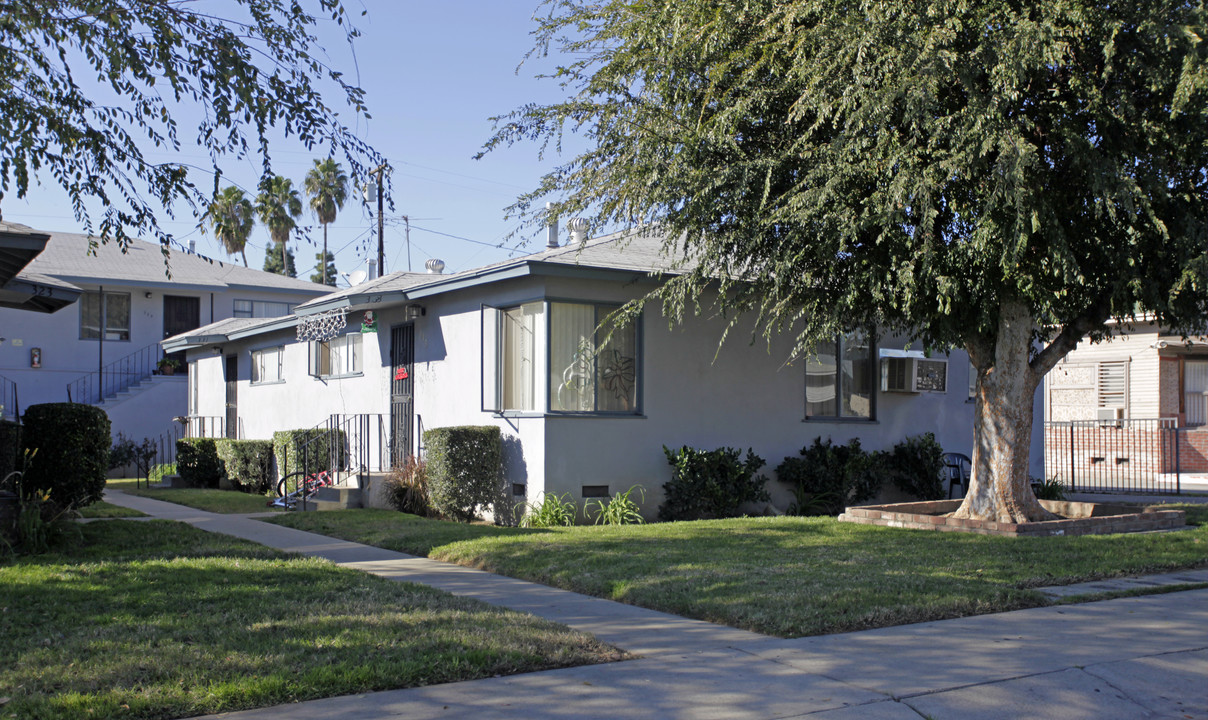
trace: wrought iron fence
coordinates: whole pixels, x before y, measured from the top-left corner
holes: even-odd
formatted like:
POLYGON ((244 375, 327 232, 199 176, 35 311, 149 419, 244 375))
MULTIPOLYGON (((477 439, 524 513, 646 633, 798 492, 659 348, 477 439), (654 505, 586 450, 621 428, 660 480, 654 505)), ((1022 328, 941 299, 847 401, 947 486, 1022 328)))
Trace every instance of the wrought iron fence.
POLYGON ((159 343, 147 346, 67 384, 68 402, 88 404, 98 404, 122 391, 126 390, 156 373, 160 361, 163 357, 163 351, 159 343))
POLYGON ((1180 429, 1175 418, 1154 419, 1122 419, 1044 422, 1044 457, 1046 479, 1057 478, 1072 491, 1080 492, 1177 494, 1181 492, 1180 476, 1183 471, 1180 455, 1186 429, 1180 429))

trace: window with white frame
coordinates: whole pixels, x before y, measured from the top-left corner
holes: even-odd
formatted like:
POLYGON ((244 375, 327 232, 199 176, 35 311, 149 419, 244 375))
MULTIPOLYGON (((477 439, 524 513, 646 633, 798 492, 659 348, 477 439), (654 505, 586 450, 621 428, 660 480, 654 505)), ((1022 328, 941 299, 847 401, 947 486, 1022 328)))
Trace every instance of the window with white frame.
POLYGON ((349 333, 326 341, 311 343, 310 362, 310 375, 318 377, 339 377, 362 374, 363 370, 362 359, 362 333, 349 333))
POLYGON ((251 384, 257 384, 278 383, 283 381, 283 345, 251 351, 251 384))
POLYGON ((875 342, 867 333, 855 332, 838 339, 834 343, 820 344, 815 355, 806 362, 806 419, 875 419, 876 351, 875 342))
POLYGON ((131 297, 129 293, 89 292, 81 295, 78 302, 80 310, 80 339, 99 339, 102 325, 105 329, 104 341, 130 341, 131 297))
POLYGON ((500 408, 507 411, 537 411, 537 391, 538 383, 536 372, 538 351, 536 341, 538 324, 544 317, 544 303, 537 302, 506 309, 500 311, 500 368, 499 387, 501 395, 500 408))
POLYGON ((266 318, 281 317, 291 314, 295 306, 293 303, 240 299, 234 299, 233 316, 237 318, 266 318))
POLYGON ((603 325, 608 315, 616 310, 617 306, 555 302, 550 304, 550 387, 549 408, 552 412, 633 413, 639 412, 639 363, 637 323, 617 327, 603 325))

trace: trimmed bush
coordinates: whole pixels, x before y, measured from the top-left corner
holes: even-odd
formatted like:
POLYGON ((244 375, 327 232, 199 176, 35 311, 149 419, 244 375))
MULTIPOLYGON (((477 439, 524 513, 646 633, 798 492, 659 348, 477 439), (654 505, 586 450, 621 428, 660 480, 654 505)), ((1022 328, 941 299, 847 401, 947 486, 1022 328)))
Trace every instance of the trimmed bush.
POLYGON ((219 486, 227 485, 232 490, 264 495, 274 486, 273 463, 274 447, 271 440, 242 440, 222 438, 215 440, 216 453, 224 468, 224 477, 219 486))
POLYGON ((858 439, 853 439, 845 445, 834 445, 829 438, 823 442, 820 437, 810 446, 801 449, 801 457, 787 457, 776 469, 778 479, 792 486, 795 500, 786 512, 793 515, 839 515, 847 505, 868 501, 875 497, 880 489, 882 476, 876 454, 871 455, 863 450, 858 439))
POLYGON ((100 499, 104 489, 109 463, 111 423, 104 411, 94 406, 71 403, 49 403, 29 406, 23 416, 22 440, 25 448, 37 452, 26 471, 23 486, 31 491, 50 491, 50 500, 60 507, 82 507, 100 499))
POLYGON ((703 451, 685 446, 673 452, 664 445, 664 452, 673 469, 672 480, 663 485, 665 500, 658 510, 658 519, 665 521, 688 520, 737 517, 742 503, 768 501, 771 497, 765 487, 766 478, 755 473, 767 463, 748 449, 745 461, 740 458, 740 451, 733 448, 721 448, 710 451, 703 451))
POLYGON ((345 435, 343 430, 334 430, 335 436, 332 442, 314 439, 327 435, 329 431, 325 428, 309 428, 274 432, 272 442, 279 478, 304 469, 309 474, 330 468, 329 457, 333 450, 341 456, 345 449, 345 435), (302 449, 305 445, 307 468, 302 468, 302 449))
POLYGON ((211 438, 182 438, 177 441, 177 473, 188 487, 203 488, 218 488, 223 478, 223 468, 216 451, 216 440, 211 438))
POLYGON ((882 453, 879 462, 892 482, 899 490, 925 501, 936 500, 944 498, 943 473, 944 469, 942 448, 936 441, 933 433, 928 432, 918 436, 908 437, 887 453, 882 453))
POLYGON ((21 469, 22 444, 21 439, 21 425, 15 422, 7 421, 0 421, 0 482, 11 473, 21 469))
POLYGON ((429 429, 424 434, 429 494, 433 509, 444 516, 464 522, 472 521, 479 510, 492 506, 500 496, 502 477, 502 436, 498 426, 462 426, 429 429))

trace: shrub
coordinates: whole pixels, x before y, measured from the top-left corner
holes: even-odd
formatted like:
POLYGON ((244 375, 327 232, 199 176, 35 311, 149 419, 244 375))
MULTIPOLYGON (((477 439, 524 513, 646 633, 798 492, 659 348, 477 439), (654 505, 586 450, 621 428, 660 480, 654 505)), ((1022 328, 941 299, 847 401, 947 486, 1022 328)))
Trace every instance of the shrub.
POLYGON ((639 503, 631 499, 631 492, 638 491, 643 502, 645 498, 643 490, 640 485, 634 485, 624 492, 618 492, 610 499, 606 501, 601 499, 590 503, 585 507, 585 515, 595 514, 594 523, 608 525, 640 524, 644 522, 639 503))
POLYGON ((0 420, 0 482, 11 473, 20 469, 21 465, 20 459, 22 454, 21 425, 15 422, 0 420))
POLYGON ((577 515, 577 505, 569 493, 560 496, 556 496, 550 493, 544 493, 542 504, 529 503, 522 506, 524 514, 519 523, 522 527, 533 528, 547 528, 573 525, 577 515))
POLYGON ((921 435, 906 438, 889 452, 880 454, 877 462, 898 489, 922 500, 937 500, 944 497, 944 472, 943 449, 936 441, 933 433, 928 432, 921 435))
POLYGON ((792 485, 795 501, 786 512, 796 515, 839 515, 847 505, 871 500, 880 489, 881 477, 879 457, 864 452, 858 439, 853 439, 845 445, 834 445, 829 438, 824 442, 819 436, 811 446, 804 447, 800 453, 802 457, 788 457, 775 469, 779 480, 792 485))
POLYGON ((685 446, 675 452, 664 446, 664 452, 673 469, 671 481, 664 484, 665 500, 658 510, 658 519, 666 521, 734 517, 739 514, 739 507, 744 503, 770 500, 770 496, 765 487, 766 478, 754 474, 767 463, 748 449, 745 462, 740 459, 740 451, 732 448, 721 448, 710 451, 703 451, 685 446))
POLYGON ((470 521, 474 518, 478 509, 493 505, 501 494, 502 440, 500 429, 496 426, 463 426, 430 429, 424 433, 424 443, 427 450, 427 465, 430 501, 434 509, 441 515, 462 521, 470 521))
MULTIPOLYGON (((279 477, 283 477, 303 469, 309 474, 332 468, 330 455, 335 454, 337 462, 343 456, 345 448, 345 435, 343 430, 338 429, 330 431, 323 427, 280 431, 274 432, 272 441, 279 477), (305 446, 306 468, 302 467, 302 454, 305 446), (327 436, 328 440, 319 439, 327 436)), ((338 462, 336 469, 343 469, 338 462)))
POLYGON ((223 466, 225 479, 234 490, 262 495, 266 494, 274 487, 273 464, 273 442, 269 440, 243 440, 222 438, 214 440, 216 453, 223 466))
POLYGON ((136 443, 131 439, 125 437, 120 431, 110 450, 109 470, 133 465, 137 475, 141 477, 149 472, 152 462, 158 451, 154 440, 146 438, 140 443, 136 443))
POLYGON ((62 507, 81 507, 99 500, 103 492, 109 466, 110 436, 110 422, 104 411, 93 406, 73 403, 50 403, 29 406, 24 414, 22 436, 25 448, 38 453, 25 471, 24 484, 32 491, 49 491, 50 501, 62 507))
POLYGON ((431 517, 434 513, 429 500, 429 494, 426 463, 422 459, 409 455, 404 463, 395 465, 384 481, 388 500, 395 510, 424 517, 431 517))
POLYGON ((1041 500, 1058 501, 1065 501, 1067 496, 1065 486, 1059 477, 1055 476, 1048 480, 1033 480, 1032 485, 1033 491, 1037 499, 1041 500))
POLYGON ((211 438, 182 438, 177 440, 177 472, 187 486, 198 488, 218 488, 224 474, 222 464, 217 454, 215 440, 211 438))

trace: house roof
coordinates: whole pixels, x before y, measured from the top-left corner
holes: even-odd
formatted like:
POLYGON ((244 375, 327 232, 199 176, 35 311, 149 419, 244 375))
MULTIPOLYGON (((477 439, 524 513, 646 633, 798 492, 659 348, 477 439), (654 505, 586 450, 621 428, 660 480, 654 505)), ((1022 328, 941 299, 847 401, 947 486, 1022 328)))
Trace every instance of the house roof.
POLYGON ((137 240, 132 241, 124 250, 115 243, 98 244, 90 249, 90 236, 76 233, 49 233, 49 240, 41 254, 29 264, 28 270, 71 283, 90 285, 108 284, 211 291, 228 288, 250 288, 271 292, 307 293, 317 296, 328 293, 330 288, 318 284, 244 267, 229 261, 213 259, 175 249, 165 256, 160 245, 137 240))
POLYGON ((351 309, 368 305, 391 306, 421 298, 509 278, 530 275, 555 275, 615 279, 619 273, 651 278, 662 273, 674 274, 685 268, 688 263, 670 258, 663 252, 664 236, 641 231, 631 231, 604 236, 477 268, 447 275, 411 273, 396 273, 306 302, 294 310, 299 315, 309 315, 340 308, 351 309))
POLYGON ((269 318, 227 318, 196 329, 185 332, 164 340, 161 344, 166 352, 174 352, 232 340, 274 330, 295 327, 299 319, 293 315, 269 318))
POLYGON ((36 231, 26 226, 16 223, 0 221, 0 307, 47 312, 53 312, 76 301, 81 293, 79 288, 29 269, 30 264, 44 251, 50 238, 49 234, 36 231))

